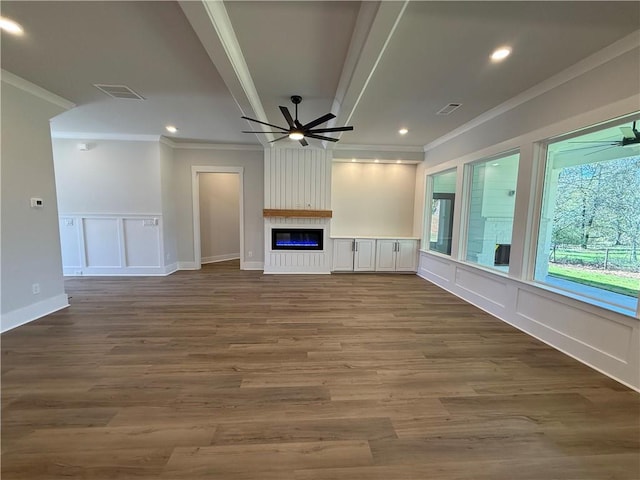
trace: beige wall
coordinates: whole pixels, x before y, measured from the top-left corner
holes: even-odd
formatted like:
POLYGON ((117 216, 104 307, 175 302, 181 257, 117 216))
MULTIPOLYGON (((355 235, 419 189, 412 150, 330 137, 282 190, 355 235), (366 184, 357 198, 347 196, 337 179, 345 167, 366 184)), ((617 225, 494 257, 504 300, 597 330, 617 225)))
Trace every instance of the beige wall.
POLYGON ((416 165, 399 164, 334 162, 332 173, 332 206, 333 214, 331 232, 333 236, 413 236, 413 220, 416 165))

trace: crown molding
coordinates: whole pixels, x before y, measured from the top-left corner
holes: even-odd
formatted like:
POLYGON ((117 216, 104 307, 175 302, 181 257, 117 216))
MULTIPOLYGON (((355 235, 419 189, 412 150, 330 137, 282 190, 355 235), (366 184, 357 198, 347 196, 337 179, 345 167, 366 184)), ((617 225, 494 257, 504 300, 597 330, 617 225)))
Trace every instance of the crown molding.
POLYGON ((335 151, 344 151, 348 150, 351 151, 356 150, 378 152, 382 151, 387 152, 398 152, 421 153, 425 150, 423 146, 409 146, 387 145, 367 145, 345 144, 336 144, 333 149, 335 151))
POLYGON ((67 110, 74 108, 76 104, 68 100, 30 82, 6 70, 2 69, 0 75, 3 82, 22 90, 46 101, 67 110))
POLYGON ((125 134, 90 133, 84 132, 59 132, 51 131, 51 137, 55 139, 93 140, 104 140, 127 141, 133 141, 156 142, 160 141, 161 136, 157 135, 147 135, 125 134))
POLYGON ((606 63, 632 50, 640 47, 640 30, 637 30, 614 43, 595 53, 516 96, 489 110, 463 125, 427 144, 423 148, 424 152, 431 150, 482 124, 499 116, 533 99, 606 63))
POLYGON ((161 135, 159 142, 168 146, 174 149, 208 150, 257 151, 263 151, 264 149, 263 145, 243 144, 206 143, 184 142, 175 142, 161 135))

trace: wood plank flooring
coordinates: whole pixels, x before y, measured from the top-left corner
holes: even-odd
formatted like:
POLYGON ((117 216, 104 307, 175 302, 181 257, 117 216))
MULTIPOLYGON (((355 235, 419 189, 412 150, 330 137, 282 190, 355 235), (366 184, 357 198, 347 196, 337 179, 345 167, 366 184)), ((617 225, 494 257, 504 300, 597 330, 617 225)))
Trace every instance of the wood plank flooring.
POLYGON ((179 272, 167 277, 131 278, 78 278, 65 281, 71 307, 2 335, 2 478, 7 480, 76 478, 91 479, 347 480, 504 480, 640 480, 640 395, 484 313, 414 275, 363 275, 271 276, 238 270, 237 262, 223 262, 195 272, 179 272))

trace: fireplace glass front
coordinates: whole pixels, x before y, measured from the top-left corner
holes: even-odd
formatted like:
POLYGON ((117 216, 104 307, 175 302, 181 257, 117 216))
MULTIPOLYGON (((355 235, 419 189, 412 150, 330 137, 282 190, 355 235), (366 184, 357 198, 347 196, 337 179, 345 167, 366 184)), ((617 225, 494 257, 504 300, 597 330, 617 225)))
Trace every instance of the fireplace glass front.
POLYGON ((323 239, 324 233, 323 229, 280 228, 275 228, 271 230, 272 234, 272 250, 323 250, 323 239))

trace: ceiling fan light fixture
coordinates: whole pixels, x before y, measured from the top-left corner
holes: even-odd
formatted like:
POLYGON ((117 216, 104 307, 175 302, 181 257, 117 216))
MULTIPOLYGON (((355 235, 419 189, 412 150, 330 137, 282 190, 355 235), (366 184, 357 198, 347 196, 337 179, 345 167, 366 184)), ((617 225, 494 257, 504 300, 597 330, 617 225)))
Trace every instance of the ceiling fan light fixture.
POLYGON ((511 53, 512 49, 511 48, 507 46, 502 46, 504 47, 500 47, 493 52, 491 56, 491 60, 495 62, 498 62, 503 60, 508 57, 511 53))
POLYGON ((298 131, 294 131, 288 134, 290 139, 298 141, 303 139, 304 138, 304 134, 298 131))

